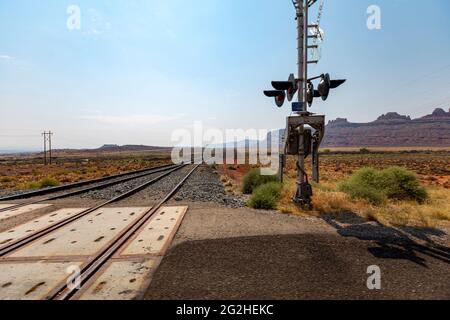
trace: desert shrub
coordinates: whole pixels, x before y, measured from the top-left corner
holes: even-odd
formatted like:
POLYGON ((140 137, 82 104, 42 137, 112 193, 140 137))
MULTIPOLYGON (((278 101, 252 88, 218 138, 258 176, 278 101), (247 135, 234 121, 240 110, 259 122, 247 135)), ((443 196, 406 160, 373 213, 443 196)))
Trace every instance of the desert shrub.
POLYGON ((267 183, 272 182, 277 182, 279 178, 275 175, 272 176, 262 175, 260 169, 253 169, 247 173, 243 180, 243 185, 242 192, 245 194, 252 194, 255 189, 260 186, 267 183))
POLYGON ((348 182, 341 183, 338 188, 340 192, 341 191, 349 195, 353 199, 363 199, 367 200, 373 204, 379 205, 386 201, 386 197, 381 190, 380 190, 367 184, 360 184, 356 182, 352 181, 346 181, 348 182))
POLYGON ((2 177, 0 180, 1 183, 8 183, 13 181, 13 178, 9 177, 2 177))
POLYGON ((370 168, 364 168, 359 170, 348 180, 338 185, 339 190, 346 193, 351 197, 355 199, 365 199, 374 204, 382 204, 386 199, 403 200, 414 200, 420 203, 424 202, 428 197, 426 189, 421 186, 415 174, 405 169, 397 167, 392 167, 381 171, 370 168))
POLYGON ((267 210, 276 209, 277 204, 281 196, 282 185, 277 182, 270 182, 257 187, 254 191, 249 201, 248 202, 248 206, 257 209, 263 209, 267 210))
POLYGON ((361 148, 360 150, 360 154, 369 154, 372 152, 367 148, 361 148))
POLYGON ((31 189, 29 190, 38 189, 40 188, 40 184, 37 182, 29 182, 25 184, 25 189, 31 189))
POLYGON ((398 167, 392 167, 382 171, 381 180, 382 180, 380 185, 384 188, 386 196, 391 199, 404 200, 415 200, 422 204, 428 198, 428 194, 425 188, 421 186, 419 181, 414 173, 402 168, 398 167))
POLYGON ((59 181, 55 180, 57 179, 47 178, 44 178, 39 184, 41 189, 42 188, 58 186, 59 185, 59 181))

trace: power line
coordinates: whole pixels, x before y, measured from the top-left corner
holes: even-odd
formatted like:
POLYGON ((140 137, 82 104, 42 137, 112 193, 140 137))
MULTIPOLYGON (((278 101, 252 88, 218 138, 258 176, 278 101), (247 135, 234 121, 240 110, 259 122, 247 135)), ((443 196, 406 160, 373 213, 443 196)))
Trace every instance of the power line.
POLYGON ((0 134, 0 137, 11 138, 36 138, 36 136, 34 135, 14 135, 4 134, 0 134))

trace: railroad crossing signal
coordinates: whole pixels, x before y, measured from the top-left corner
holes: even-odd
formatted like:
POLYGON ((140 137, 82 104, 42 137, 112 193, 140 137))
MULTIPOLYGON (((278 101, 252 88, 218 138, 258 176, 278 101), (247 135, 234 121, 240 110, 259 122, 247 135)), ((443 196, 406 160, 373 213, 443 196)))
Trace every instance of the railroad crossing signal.
POLYGON ((292 101, 295 95, 298 90, 297 80, 295 78, 294 74, 290 74, 288 81, 272 81, 272 85, 275 90, 268 90, 263 93, 268 97, 274 97, 277 106, 282 107, 286 98, 289 102, 292 101))
POLYGON ((263 93, 268 97, 273 97, 275 100, 276 105, 280 108, 282 107, 284 103, 286 98, 286 94, 285 91, 279 90, 268 90, 263 93))
MULTIPOLYGON (((319 76, 308 80, 306 86, 307 84, 307 91, 306 98, 307 102, 310 107, 313 103, 314 98, 321 97, 323 101, 326 101, 329 95, 331 89, 335 89, 347 81, 343 79, 339 80, 331 80, 329 74, 323 74, 319 76), (316 90, 314 85, 312 81, 317 79, 321 79, 316 90)), ((275 98, 276 105, 279 107, 282 107, 287 97, 288 102, 292 101, 299 88, 298 84, 302 81, 295 78, 292 73, 288 81, 272 81, 272 85, 275 90, 268 90, 264 91, 264 96, 275 98)))
POLYGON ((320 23, 325 0, 320 1, 319 13, 315 24, 309 25, 309 8, 319 0, 291 0, 295 8, 298 33, 298 78, 292 73, 287 81, 272 81, 273 90, 264 91, 265 96, 274 98, 277 106, 282 107, 286 99, 291 102, 297 92, 299 100, 292 103, 292 110, 296 115, 287 118, 287 123, 284 154, 298 155, 298 172, 297 191, 294 201, 299 204, 311 207, 312 189, 305 168, 305 158, 312 155, 313 175, 313 180, 319 183, 319 148, 325 133, 325 116, 312 114, 307 109, 312 106, 315 97, 326 101, 331 90, 340 86, 347 80, 332 80, 328 73, 308 79, 308 65, 312 63, 318 63, 318 59, 312 61, 308 60, 308 50, 318 50, 318 43, 323 41, 323 32, 320 23), (320 80, 316 88, 313 81, 320 80), (308 42, 309 38, 313 41, 312 46, 308 42))

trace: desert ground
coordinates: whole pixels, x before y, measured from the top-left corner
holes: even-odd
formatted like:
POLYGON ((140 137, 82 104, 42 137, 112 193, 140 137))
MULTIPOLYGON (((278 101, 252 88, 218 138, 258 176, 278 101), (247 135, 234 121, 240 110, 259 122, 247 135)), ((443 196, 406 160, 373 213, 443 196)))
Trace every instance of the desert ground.
MULTIPOLYGON (((295 159, 288 158, 280 197, 274 209, 263 210, 247 207, 252 196, 242 192, 244 178, 255 166, 233 164, 190 166, 174 171, 165 178, 127 198, 106 206, 105 210, 131 210, 135 208, 151 208, 192 169, 192 174, 165 204, 164 210, 185 208, 186 212, 170 230, 171 234, 152 268, 144 276, 143 287, 133 296, 137 275, 130 280, 128 289, 115 296, 109 291, 107 282, 93 283, 93 298, 154 299, 450 299, 450 293, 450 236, 450 211, 448 201, 450 197, 450 151, 446 150, 323 150, 321 154, 322 184, 314 184, 313 211, 292 205, 291 199, 295 190, 295 159), (429 198, 422 203, 411 201, 390 200, 376 205, 361 199, 353 199, 336 187, 364 166, 382 170, 393 166, 401 167, 412 171, 429 194, 429 198), (382 271, 382 286, 380 290, 369 290, 366 284, 368 267, 376 265, 382 271)), ((121 154, 67 154, 56 156, 53 166, 43 166, 40 158, 3 157, 0 162, 1 190, 3 195, 19 193, 24 189, 33 190, 47 178, 56 185, 168 164, 170 160, 168 152, 157 151, 121 154)), ((92 207, 158 176, 153 173, 144 177, 65 198, 44 202, 49 205, 0 220, 0 236, 8 237, 15 230, 49 216, 56 210, 92 207)), ((5 283, 11 292, 19 295, 10 281, 5 283)), ((92 217, 86 224, 95 222, 101 212, 92 217)), ((59 238, 55 236, 48 240, 56 244, 59 238)), ((15 261, 7 256, 4 265, 15 261)), ((28 200, 15 200, 19 204, 28 200)))

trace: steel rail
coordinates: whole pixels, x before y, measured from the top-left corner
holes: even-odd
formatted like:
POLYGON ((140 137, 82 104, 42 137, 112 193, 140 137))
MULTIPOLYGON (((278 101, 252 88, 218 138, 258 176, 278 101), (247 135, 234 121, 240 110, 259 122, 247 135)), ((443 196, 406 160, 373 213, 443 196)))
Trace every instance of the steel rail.
POLYGON ((60 199, 99 189, 107 187, 132 180, 140 178, 145 176, 163 171, 169 170, 173 168, 177 167, 177 165, 169 165, 150 169, 146 169, 144 173, 139 174, 129 177, 122 178, 118 180, 104 182, 96 185, 58 195, 48 197, 43 199, 33 200, 19 204, 4 208, 0 209, 0 212, 3 212, 15 209, 29 205, 34 204, 60 199))
POLYGON ((47 300, 68 300, 88 282, 96 273, 100 269, 107 263, 110 258, 127 243, 129 239, 141 229, 154 215, 179 189, 200 165, 199 163, 159 202, 159 203, 148 210, 135 222, 120 233, 116 241, 102 250, 92 258, 89 261, 83 268, 80 273, 81 285, 77 288, 69 287, 64 283, 52 292, 57 292, 50 296, 46 297, 47 300))
POLYGON ((94 183, 103 182, 114 179, 123 177, 129 175, 142 173, 150 170, 161 169, 167 167, 174 166, 170 163, 169 165, 159 166, 153 168, 149 168, 132 171, 106 177, 99 178, 78 182, 67 184, 60 186, 52 187, 34 191, 31 191, 10 196, 0 197, 0 201, 8 201, 15 200, 24 199, 36 196, 45 195, 47 194, 83 186, 94 183))
POLYGON ((85 210, 73 216, 69 217, 54 224, 48 226, 38 231, 23 238, 18 239, 9 243, 2 247, 0 247, 0 259, 6 255, 50 233, 55 230, 56 230, 97 210, 105 206, 123 199, 128 197, 140 191, 148 186, 157 182, 163 178, 180 169, 186 166, 185 164, 181 164, 151 180, 146 182, 135 188, 127 192, 107 201, 95 206, 85 210))

